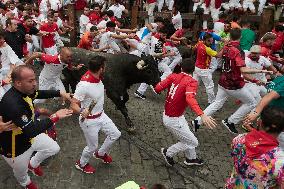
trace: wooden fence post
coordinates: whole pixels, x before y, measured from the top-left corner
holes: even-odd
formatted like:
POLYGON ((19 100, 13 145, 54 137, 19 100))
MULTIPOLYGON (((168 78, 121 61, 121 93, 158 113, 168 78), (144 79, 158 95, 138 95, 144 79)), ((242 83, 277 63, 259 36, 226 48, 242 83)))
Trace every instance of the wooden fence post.
POLYGON ((136 1, 135 1, 132 7, 131 14, 131 27, 132 29, 137 27, 138 23, 138 19, 137 21, 138 17, 138 5, 136 1))
POLYGON ((274 26, 274 9, 272 8, 264 8, 263 12, 261 16, 261 20, 259 28, 259 34, 261 38, 266 32, 267 32, 272 30, 274 26))
POLYGON ((69 20, 69 25, 73 27, 74 28, 71 32, 70 30, 70 46, 76 46, 77 42, 77 29, 78 27, 76 25, 76 18, 74 6, 74 3, 72 3, 67 5, 67 13, 69 20))

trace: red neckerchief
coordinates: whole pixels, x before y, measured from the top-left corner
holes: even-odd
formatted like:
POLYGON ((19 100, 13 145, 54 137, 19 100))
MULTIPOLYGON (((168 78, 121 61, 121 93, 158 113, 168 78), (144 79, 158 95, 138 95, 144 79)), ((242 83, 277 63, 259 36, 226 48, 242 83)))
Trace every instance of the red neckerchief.
POLYGON ((95 78, 93 75, 90 71, 88 71, 82 76, 81 81, 86 81, 90 83, 99 83, 100 81, 100 79, 95 78))
POLYGON ((225 23, 225 20, 224 19, 220 19, 215 22, 218 22, 225 23))
POLYGON ((268 49, 271 49, 271 46, 266 45, 265 43, 261 43, 260 46, 268 49))
POLYGON ((240 43, 239 41, 233 41, 229 42, 229 45, 236 47, 237 47, 241 44, 240 43))
POLYGON ((258 58, 254 60, 251 58, 251 54, 249 54, 248 57, 249 58, 253 61, 254 61, 258 62, 260 57, 258 57, 258 58))
POLYGON ((252 130, 252 131, 245 136, 246 155, 249 158, 256 158, 265 153, 266 153, 279 145, 279 143, 277 139, 271 135, 263 131, 259 131, 255 129, 252 130))
POLYGON ((152 36, 153 36, 158 39, 160 39, 160 34, 158 32, 154 32, 153 34, 152 32, 152 36))
POLYGON ((164 47, 165 46, 175 47, 175 46, 172 42, 168 41, 169 42, 164 43, 164 47))
POLYGON ((136 35, 132 38, 138 41, 139 43, 141 41, 139 37, 136 35))
POLYGON ((24 22, 23 25, 27 34, 28 33, 30 32, 30 28, 27 26, 26 25, 24 22))

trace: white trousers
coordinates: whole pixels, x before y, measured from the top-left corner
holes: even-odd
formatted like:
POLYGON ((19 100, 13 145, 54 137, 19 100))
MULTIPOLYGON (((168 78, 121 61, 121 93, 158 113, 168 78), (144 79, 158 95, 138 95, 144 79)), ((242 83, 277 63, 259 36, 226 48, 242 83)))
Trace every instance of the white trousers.
POLYGON ((148 4, 147 2, 146 9, 146 10, 148 13, 149 18, 148 23, 153 23, 154 21, 154 10, 156 6, 156 2, 154 3, 153 3, 148 4))
MULTIPOLYGON (((66 91, 64 86, 60 78, 50 79, 45 78, 40 75, 39 78, 39 90, 55 90, 66 91)), ((38 99, 34 100, 35 105, 37 103, 43 103, 47 100, 45 99, 38 99)))
POLYGON ((205 3, 203 3, 203 0, 202 2, 194 3, 193 8, 193 12, 195 13, 198 6, 199 6, 205 10, 206 8, 205 3))
MULTIPOLYGON (((165 63, 170 68, 171 72, 174 71, 175 66, 181 63, 182 61, 182 57, 180 56, 174 56, 172 57, 167 57, 163 58, 162 63, 165 63)), ((170 71, 166 68, 168 67, 165 67, 165 69, 167 72, 170 71)), ((167 73, 165 73, 167 74, 169 73, 167 73)))
MULTIPOLYGON (((81 166, 85 166, 89 161, 95 151, 97 150, 98 146, 98 135, 99 131, 102 131, 106 136, 106 138, 104 142, 98 151, 98 154, 102 156, 106 153, 107 154, 109 154, 110 149, 112 145, 121 135, 121 133, 117 128, 110 118, 104 113, 101 113, 103 114, 99 117, 95 119, 86 119, 83 123, 79 121, 80 126, 83 131, 87 144, 82 153, 80 160, 80 164, 81 166)), ((81 117, 78 118, 81 119, 81 117)))
MULTIPOLYGON (((232 123, 237 124, 243 119, 245 115, 255 108, 256 104, 257 104, 255 99, 246 85, 243 88, 235 90, 230 90, 226 89, 219 85, 218 86, 218 90, 214 102, 205 109, 204 112, 206 115, 210 116, 220 109, 221 109, 224 104, 227 100, 229 96, 231 96, 237 99, 241 100, 242 104, 235 113, 232 114, 228 119, 229 123, 232 123)), ((201 125, 201 118, 199 117, 197 118, 196 118, 201 125)))
POLYGON ((250 91, 251 95, 252 94, 258 104, 260 102, 261 98, 267 94, 267 90, 264 86, 260 86, 254 83, 248 83, 247 86, 250 91))
POLYGON ((210 6, 204 9, 204 14, 208 14, 211 13, 211 16, 214 22, 218 20, 219 18, 219 9, 217 9, 216 10, 215 5, 210 5, 210 6))
POLYGON ((185 154, 186 158, 191 159, 196 159, 196 153, 195 149, 198 145, 198 141, 196 137, 194 135, 189 128, 188 124, 184 116, 176 117, 172 117, 166 116, 164 113, 163 118, 163 122, 166 127, 172 132, 172 134, 176 136, 179 141, 179 142, 169 147, 166 154, 167 156, 172 157, 179 152, 185 152, 185 154))
POLYGON ((214 90, 214 83, 212 77, 212 70, 210 69, 201 69, 197 67, 195 67, 195 71, 193 73, 193 78, 197 80, 198 82, 202 81, 206 89, 206 92, 208 96, 208 103, 210 103, 210 104, 214 101, 215 97, 214 90))
POLYGON ((32 145, 27 151, 20 155, 14 158, 7 158, 3 156, 5 160, 13 170, 14 175, 21 186, 25 187, 27 185, 31 183, 30 176, 29 178, 28 171, 28 164, 30 163, 33 168, 35 168, 39 166, 41 162, 42 162, 46 159, 58 153, 60 149, 59 145, 52 139, 47 135, 44 133, 38 135, 33 139, 34 141, 32 145), (34 151, 38 152, 32 157, 31 159, 31 157, 34 151))
POLYGON ((230 0, 228 4, 230 8, 241 8, 242 7, 240 3, 240 0, 230 0))
MULTIPOLYGON (((169 63, 167 58, 168 57, 164 58, 158 63, 158 67, 159 71, 163 73, 161 77, 160 76, 161 80, 164 80, 167 76, 171 74, 172 72, 169 66, 168 67, 168 63, 169 63)), ((146 91, 149 85, 145 83, 141 83, 138 89, 137 90, 139 93, 143 95, 146 91)))
POLYGON ((259 0, 258 13, 256 14, 261 15, 265 6, 266 0, 259 0))
POLYGON ((44 48, 45 53, 51 55, 57 55, 58 53, 57 47, 56 44, 53 46, 48 48, 44 48))
POLYGON ((243 8, 245 9, 249 9, 251 11, 255 11, 255 7, 252 1, 250 0, 244 0, 243 3, 243 8))
POLYGON ((162 12, 161 11, 163 7, 164 3, 165 2, 169 10, 172 10, 173 9, 174 1, 175 0, 157 0, 158 12, 162 12))

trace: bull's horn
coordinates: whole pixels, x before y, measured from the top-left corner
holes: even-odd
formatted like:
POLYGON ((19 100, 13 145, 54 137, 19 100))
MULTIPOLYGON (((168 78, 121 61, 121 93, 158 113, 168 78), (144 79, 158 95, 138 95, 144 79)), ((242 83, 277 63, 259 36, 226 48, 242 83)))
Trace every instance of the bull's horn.
POLYGON ((154 53, 151 55, 155 58, 158 58, 162 56, 164 54, 162 53, 154 53))
POLYGON ((140 70, 144 69, 145 62, 143 61, 145 60, 139 60, 141 61, 137 62, 136 67, 140 70))

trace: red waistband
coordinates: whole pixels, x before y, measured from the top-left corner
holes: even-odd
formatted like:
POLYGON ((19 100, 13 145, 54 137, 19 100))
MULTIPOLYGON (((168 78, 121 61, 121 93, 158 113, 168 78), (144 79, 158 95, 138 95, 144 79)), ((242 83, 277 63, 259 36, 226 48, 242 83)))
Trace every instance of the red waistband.
POLYGON ((90 115, 85 118, 87 119, 95 119, 101 116, 103 112, 101 112, 101 113, 93 115, 90 115))

